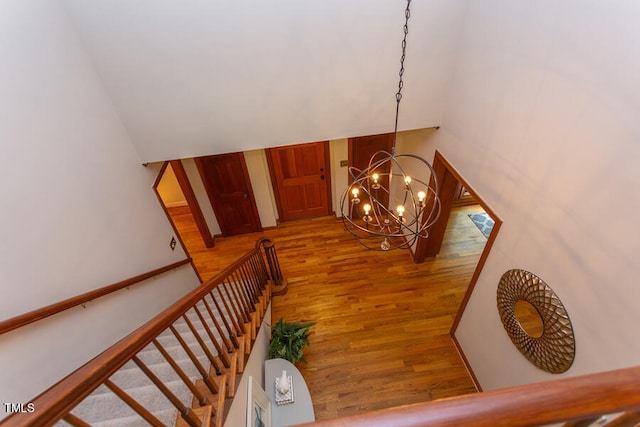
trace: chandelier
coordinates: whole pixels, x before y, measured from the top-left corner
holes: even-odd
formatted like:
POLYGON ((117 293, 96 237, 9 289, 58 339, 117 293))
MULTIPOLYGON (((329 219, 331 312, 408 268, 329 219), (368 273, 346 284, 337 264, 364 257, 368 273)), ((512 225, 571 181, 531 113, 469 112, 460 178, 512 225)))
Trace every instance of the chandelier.
POLYGON ((440 216, 440 203, 438 197, 438 182, 432 166, 421 157, 411 154, 395 154, 395 148, 397 139, 399 107, 402 96, 404 66, 411 0, 407 0, 405 12, 404 37, 402 41, 402 53, 396 102, 395 125, 391 152, 379 151, 372 156, 366 169, 362 170, 355 167, 349 167, 350 184, 343 194, 341 200, 341 213, 344 226, 365 248, 374 250, 407 249, 413 246, 416 240, 428 237, 428 230, 440 216))

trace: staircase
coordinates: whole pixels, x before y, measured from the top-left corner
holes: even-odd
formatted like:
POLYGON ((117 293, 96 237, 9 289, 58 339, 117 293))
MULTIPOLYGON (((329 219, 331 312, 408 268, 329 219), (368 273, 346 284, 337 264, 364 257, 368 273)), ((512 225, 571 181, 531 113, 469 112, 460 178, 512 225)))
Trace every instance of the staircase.
MULTIPOLYGON (((199 408, 199 402, 168 360, 176 364, 203 395, 208 394, 203 380, 195 365, 172 331, 168 328, 155 339, 171 358, 165 358, 159 349, 153 344, 147 345, 137 356, 153 373, 185 406, 199 408)), ((110 377, 109 381, 114 384, 151 413, 161 424, 170 426, 183 424, 177 410, 171 402, 153 383, 135 362, 130 361, 110 377)), ((95 427, 140 427, 150 425, 107 386, 101 385, 70 413, 95 427)), ((218 388, 218 392, 215 396, 209 392, 206 408, 213 414, 223 412, 226 398, 233 397, 236 375, 242 373, 243 363, 238 363, 238 353, 226 356, 233 362, 218 375, 184 318, 180 318, 173 326, 190 349, 202 366, 208 366, 218 388)), ((195 313, 188 313, 188 317, 198 334, 205 343, 207 348, 215 347, 204 326, 195 313)), ((55 425, 62 426, 74 425, 61 420, 55 425)), ((197 304, 201 312, 206 310, 203 303, 197 304)), ((222 316, 217 312, 216 320, 222 324, 222 316)), ((215 425, 221 425, 222 417, 217 417, 215 425)), ((219 360, 220 356, 217 352, 212 354, 219 360)), ((218 334, 217 339, 222 339, 218 334)))
POLYGON ((222 426, 239 381, 272 295, 272 290, 286 288, 286 284, 281 275, 273 243, 267 239, 260 239, 254 249, 148 322, 34 399, 33 404, 39 410, 32 413, 16 413, 0 421, 1 427, 22 426, 148 426, 176 426, 181 427, 222 426))

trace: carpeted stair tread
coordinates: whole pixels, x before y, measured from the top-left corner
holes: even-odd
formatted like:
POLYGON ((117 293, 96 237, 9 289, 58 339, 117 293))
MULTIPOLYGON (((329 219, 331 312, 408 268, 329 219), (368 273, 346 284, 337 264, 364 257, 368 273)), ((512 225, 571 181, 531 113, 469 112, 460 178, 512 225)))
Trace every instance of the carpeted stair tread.
MULTIPOLYGON (((148 426, 147 422, 109 389, 102 384, 70 412, 95 427, 127 427, 148 426)), ((133 361, 129 361, 110 377, 111 381, 123 390, 166 425, 173 426, 177 418, 177 411, 171 403, 133 361)), ((196 306, 208 328, 203 325, 202 321, 194 309, 189 310, 186 315, 211 354, 218 357, 217 351, 208 333, 211 333, 226 355, 225 340, 229 340, 226 322, 232 329, 235 310, 226 295, 214 290, 213 296, 207 295, 206 301, 222 331, 218 331, 205 304, 200 301, 196 306), (222 311, 218 311, 212 299, 216 300, 222 311), (232 312, 228 313, 223 300, 232 312)), ((186 406, 191 406, 193 397, 190 391, 153 343, 150 343, 136 355, 186 406)), ((204 386, 201 375, 172 331, 168 327, 156 339, 199 389, 204 386)), ((234 381, 236 374, 235 365, 242 365, 233 354, 231 362, 233 370, 223 370, 225 375, 213 378, 220 388, 221 393, 211 395, 209 391, 202 390, 223 414, 226 402, 225 397, 235 389, 234 381), (231 384, 231 389, 227 390, 227 383, 231 384)), ((174 322, 173 326, 205 369, 212 372, 211 362, 202 348, 185 320, 181 317, 174 322)), ((68 426, 67 422, 61 421, 56 426, 68 426)))
MULTIPOLYGON (((105 393, 97 395, 90 395, 71 412, 81 419, 91 424, 112 418, 115 413, 120 417, 127 417, 136 415, 135 411, 129 407, 126 403, 113 393, 105 393)), ((138 387, 126 390, 131 397, 152 413, 162 411, 173 407, 169 400, 153 385, 138 387)), ((180 380, 164 383, 181 401, 190 407, 191 397, 191 393, 187 386, 180 380)))
MULTIPOLYGON (((144 386, 151 384, 151 380, 136 366, 129 369, 121 369, 112 375, 109 379, 114 383, 124 389, 144 386)), ((148 365, 155 375, 159 377, 162 382, 173 381, 179 379, 178 375, 168 363, 160 363, 153 365, 148 365)), ((201 376, 197 369, 193 364, 190 359, 186 360, 181 360, 177 362, 181 369, 191 378, 200 378, 201 376)), ((209 359, 205 356, 197 358, 205 369, 209 364, 209 359)), ((102 392, 111 392, 106 386, 101 386, 91 394, 98 394, 102 392)))
MULTIPOLYGON (((182 338, 189 347, 199 347, 198 341, 186 325, 182 328, 176 328, 179 332, 182 338)), ((158 343, 164 347, 181 346, 178 340, 172 333, 171 336, 161 336, 157 338, 158 343)), ((216 349, 212 344, 210 336, 204 328, 198 328, 198 332, 201 339, 211 348, 216 349)), ((213 335, 218 343, 222 343, 223 342, 219 333, 215 330, 210 328, 213 335)), ((147 351, 150 349, 155 349, 155 345, 146 346, 142 351, 147 351)))
MULTIPOLYGON (((92 427, 148 427, 149 425, 143 418, 138 415, 134 416, 117 418, 100 422, 96 422, 92 423, 92 427)), ((174 408, 155 412, 153 415, 157 417, 162 423, 168 426, 173 425, 178 415, 178 411, 174 408)))
MULTIPOLYGON (((91 427, 148 427, 149 425, 140 415, 136 414, 131 416, 118 417, 106 420, 91 423, 91 427)), ((173 426, 178 416, 178 411, 174 408, 154 412, 153 415, 164 424, 168 426, 173 426)), ((53 427, 68 427, 72 425, 63 420, 59 420, 53 427)))
MULTIPOLYGON (((137 357, 146 365, 153 365, 162 363, 166 363, 166 360, 162 354, 156 349, 148 350, 138 353, 137 357)), ((169 347, 165 347, 165 349, 172 359, 177 361, 186 360, 190 360, 189 356, 182 346, 178 344, 177 346, 169 347)), ((190 347, 192 351, 199 360, 202 357, 206 358, 207 356, 202 348, 199 345, 190 347)), ((205 342, 207 345, 210 352, 215 356, 217 353, 215 348, 210 344, 205 342)))

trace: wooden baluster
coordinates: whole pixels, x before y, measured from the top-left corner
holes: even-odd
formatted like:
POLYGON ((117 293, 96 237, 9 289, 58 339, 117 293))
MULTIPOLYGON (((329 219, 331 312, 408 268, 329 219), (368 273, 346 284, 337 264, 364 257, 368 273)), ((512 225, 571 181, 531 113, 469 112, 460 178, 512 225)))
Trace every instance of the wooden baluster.
MULTIPOLYGON (((234 301, 234 298, 231 297, 229 292, 226 286, 227 284, 223 282, 218 288, 223 290, 226 296, 233 311, 236 320, 237 320, 243 335, 247 332, 245 325, 249 320, 242 315, 241 315, 234 301)), ((223 302, 227 305, 222 291, 219 295, 223 295, 223 302)))
POLYGON ((233 274, 233 281, 231 284, 231 289, 240 306, 241 304, 245 317, 249 319, 249 326, 251 334, 251 339, 255 341, 259 322, 258 315, 252 302, 246 291, 246 286, 238 269, 233 274))
POLYGON ((246 290, 248 294, 253 302, 254 306, 260 302, 259 297, 260 294, 259 289, 255 281, 255 278, 251 274, 250 267, 247 263, 240 267, 240 274, 244 277, 246 285, 246 290))
POLYGON ((90 427, 92 426, 74 415, 70 413, 69 413, 63 417, 63 420, 68 423, 74 427, 90 427))
POLYGON ((208 347, 191 321, 185 313, 182 317, 184 319, 192 333, 198 342, 203 351, 210 361, 216 372, 219 376, 222 373, 223 369, 218 358, 213 355, 208 347))
POLYGON ((233 282, 231 283, 231 287, 237 301, 241 302, 244 311, 247 317, 250 317, 250 313, 254 312, 252 302, 250 297, 246 291, 246 285, 242 276, 239 269, 233 273, 233 282))
POLYGON ((263 302, 260 298, 260 293, 257 289, 256 285, 253 278, 251 277, 248 263, 245 263, 240 267, 239 272, 244 279, 243 281, 245 285, 244 289, 247 294, 249 299, 251 302, 253 310, 257 316, 257 320, 258 328, 263 316, 263 312, 264 308, 262 302, 263 302))
POLYGON ((264 293, 260 286, 258 279, 254 273, 252 268, 251 259, 243 265, 241 270, 246 279, 248 285, 247 290, 252 297, 254 308, 258 314, 258 329, 266 311, 267 301, 264 293))
POLYGON ((262 258, 257 254, 253 256, 252 255, 250 264, 252 268, 253 274, 261 290, 266 290, 266 282, 269 280, 264 270, 261 269, 260 259, 262 258))
POLYGON ((225 334, 208 302, 206 300, 206 295, 202 301, 207 311, 210 318, 222 340, 227 352, 231 354, 234 350, 234 347, 232 343, 229 338, 225 334))
MULTIPOLYGON (((219 393, 219 388, 217 384, 211 380, 208 370, 204 368, 198 359, 189 346, 184 340, 180 334, 172 324, 169 328, 188 355, 194 365, 203 378, 203 380, 209 389, 213 394, 219 393)), ((221 372, 217 372, 219 376, 221 372)))
POLYGON ((231 365, 228 354, 224 351, 222 349, 216 338, 212 332, 209 326, 204 317, 198 308, 194 305, 193 309, 203 325, 203 326, 216 350, 225 368, 229 368, 231 365))
POLYGON ((221 284, 216 288, 233 324, 236 329, 238 340, 241 344, 241 348, 245 354, 249 354, 251 349, 252 340, 251 339, 251 333, 247 334, 246 324, 240 317, 233 305, 230 305, 234 308, 235 314, 231 311, 227 302, 224 294, 226 293, 228 298, 228 292, 223 284, 221 284))
POLYGON ((562 427, 588 427, 590 426, 597 421, 600 417, 591 417, 585 419, 574 421, 568 422, 563 424, 562 427))
POLYGON ((262 257, 260 253, 256 253, 251 258, 251 265, 253 269, 255 276, 262 294, 266 298, 265 309, 267 304, 270 299, 270 291, 268 275, 266 273, 266 269, 263 269, 264 266, 262 257))
POLYGON ((260 302, 262 308, 262 312, 260 313, 260 317, 264 317, 264 314, 267 309, 268 301, 266 282, 260 281, 260 275, 255 266, 256 257, 254 255, 249 261, 246 266, 247 270, 247 273, 251 279, 252 287, 254 291, 255 296, 260 302))
POLYGON ((134 399, 127 393, 111 381, 107 379, 104 383, 107 387, 113 391, 116 395, 135 411, 147 422, 151 425, 155 427, 164 427, 165 425, 156 417, 149 411, 134 399))
POLYGON ((627 412, 615 418, 610 422, 604 425, 607 427, 637 427, 640 423, 640 412, 627 412))
POLYGON ((158 388, 171 402, 178 410, 185 421, 192 427, 201 427, 201 421, 193 411, 192 409, 184 405, 182 401, 167 387, 162 382, 136 355, 132 359, 158 388))
POLYGON ((210 405, 211 403, 195 386, 191 380, 184 371, 170 355, 162 345, 155 338, 152 342, 162 355, 197 399, 200 406, 210 405))
POLYGON ((213 293, 213 289, 210 293, 213 302, 221 316, 223 323, 228 332, 230 338, 235 348, 238 349, 239 347, 239 343, 237 339, 238 334, 238 330, 233 331, 232 328, 233 325, 229 325, 227 318, 227 314, 224 313, 218 303, 217 299, 213 293))
POLYGON ((253 267, 253 259, 249 259, 248 262, 243 265, 243 269, 244 273, 249 280, 252 291, 256 297, 261 293, 261 288, 259 279, 253 267))
POLYGON ((223 290, 227 291, 233 307, 237 307, 237 312, 239 312, 244 322, 243 327, 243 331, 247 334, 248 340, 252 342, 255 338, 256 334, 255 329, 255 323, 254 319, 251 315, 245 304, 236 292, 233 284, 228 281, 224 284, 223 290))

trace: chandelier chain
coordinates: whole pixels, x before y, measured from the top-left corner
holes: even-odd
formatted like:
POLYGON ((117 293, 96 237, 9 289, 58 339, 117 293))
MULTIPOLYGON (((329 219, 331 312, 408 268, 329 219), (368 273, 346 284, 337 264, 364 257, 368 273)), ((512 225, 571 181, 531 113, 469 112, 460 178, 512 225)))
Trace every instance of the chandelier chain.
POLYGON ((406 56, 406 50, 408 30, 408 23, 410 16, 410 5, 412 0, 407 0, 407 5, 405 11, 405 22, 403 28, 404 36, 401 44, 402 48, 402 52, 400 62, 399 80, 398 85, 398 90, 396 94, 396 111, 395 118, 394 135, 393 146, 392 151, 395 151, 396 140, 397 136, 398 127, 399 107, 402 96, 404 68, 404 63, 406 56))

